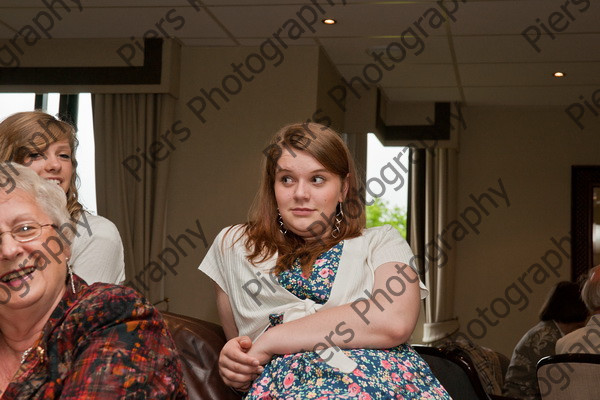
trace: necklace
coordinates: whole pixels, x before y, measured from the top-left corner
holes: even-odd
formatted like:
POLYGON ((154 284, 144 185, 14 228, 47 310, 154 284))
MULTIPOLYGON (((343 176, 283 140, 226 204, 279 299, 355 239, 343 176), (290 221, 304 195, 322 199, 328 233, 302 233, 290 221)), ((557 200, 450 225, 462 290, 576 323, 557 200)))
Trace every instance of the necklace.
POLYGON ((32 347, 30 347, 22 353, 21 358, 21 364, 23 364, 25 360, 28 355, 32 350, 32 347))

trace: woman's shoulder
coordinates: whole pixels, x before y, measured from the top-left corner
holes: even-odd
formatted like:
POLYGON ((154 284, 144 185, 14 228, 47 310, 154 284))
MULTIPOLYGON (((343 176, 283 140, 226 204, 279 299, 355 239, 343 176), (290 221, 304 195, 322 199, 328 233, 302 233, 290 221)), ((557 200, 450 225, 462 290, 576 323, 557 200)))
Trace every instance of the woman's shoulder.
POLYGON ((549 336, 554 336, 555 332, 559 332, 556 326, 553 321, 540 321, 532 327, 524 334, 519 343, 524 346, 528 346, 532 343, 536 343, 543 339, 549 336))
POLYGON ((374 266, 378 266, 386 262, 395 261, 410 265, 411 261, 414 256, 412 251, 408 243, 398 230, 390 225, 384 225, 375 227, 364 229, 361 237, 354 246, 361 248, 368 253, 374 266))
POLYGON ((404 240, 399 231, 389 224, 385 224, 385 225, 368 228, 363 229, 361 236, 370 241, 375 240, 385 239, 389 240, 396 239, 400 239, 404 240))
POLYGON ((83 211, 80 216, 78 221, 79 228, 87 229, 92 232, 90 236, 95 234, 114 235, 114 234, 119 235, 118 229, 114 223, 108 219, 99 215, 94 215, 87 211, 83 211))
POLYGON ((108 303, 130 302, 132 304, 145 305, 149 305, 149 303, 143 295, 133 288, 124 285, 120 285, 98 282, 85 287, 79 297, 79 304, 95 307, 95 304, 101 305, 109 305, 108 303))
POLYGON ((83 211, 76 222, 76 230, 73 247, 76 254, 78 248, 84 248, 96 242, 111 242, 117 245, 122 246, 121 236, 115 224, 106 218, 83 211))
POLYGON ((388 224, 384 224, 384 225, 367 228, 363 229, 363 234, 367 235, 368 234, 372 234, 370 235, 385 233, 393 230, 397 231, 394 227, 388 224))
POLYGON ((71 319, 75 319, 83 325, 80 327, 86 331, 92 331, 100 328, 106 326, 125 322, 132 319, 139 320, 152 320, 158 318, 158 311, 150 304, 146 298, 133 288, 125 286, 98 282, 88 286, 81 287, 76 301, 69 309, 68 313, 71 319))
POLYGON ((214 244, 218 243, 229 245, 233 245, 246 235, 246 224, 235 224, 222 228, 215 238, 214 244))

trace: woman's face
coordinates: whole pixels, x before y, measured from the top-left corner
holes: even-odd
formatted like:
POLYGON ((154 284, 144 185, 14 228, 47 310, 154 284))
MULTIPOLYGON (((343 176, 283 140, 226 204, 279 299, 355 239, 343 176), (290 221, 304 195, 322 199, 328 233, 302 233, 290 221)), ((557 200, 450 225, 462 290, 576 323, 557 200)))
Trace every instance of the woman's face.
POLYGON ((61 298, 65 289, 66 267, 66 259, 70 254, 70 250, 60 239, 52 226, 42 227, 40 236, 32 240, 22 243, 14 239, 10 232, 16 228, 26 232, 28 224, 35 223, 42 225, 51 224, 51 219, 40 208, 32 197, 20 189, 16 189, 8 194, 0 190, 0 269, 0 312, 8 309, 15 310, 30 307, 51 307, 61 298))
POLYGON ((70 186, 70 183, 73 172, 72 153, 68 140, 67 139, 54 142, 41 152, 33 152, 24 158, 23 164, 33 169, 38 175, 59 185, 66 194, 70 186))
POLYGON ((285 149, 278 161, 274 187, 275 195, 278 208, 286 229, 308 240, 326 236, 330 234, 335 217, 337 204, 344 200, 348 184, 337 175, 329 171, 311 155, 304 151, 294 151, 294 155, 285 149))

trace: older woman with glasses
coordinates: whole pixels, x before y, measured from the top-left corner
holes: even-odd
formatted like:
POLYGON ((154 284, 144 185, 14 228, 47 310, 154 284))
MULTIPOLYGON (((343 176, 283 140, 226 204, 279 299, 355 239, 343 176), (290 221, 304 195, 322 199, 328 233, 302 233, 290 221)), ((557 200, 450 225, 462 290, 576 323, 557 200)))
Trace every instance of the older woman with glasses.
POLYGON ((158 311, 132 289, 111 284, 97 283, 89 286, 72 271, 67 262, 71 254, 70 243, 75 231, 66 207, 66 198, 60 187, 40 177, 31 169, 17 164, 0 163, 0 396, 1 400, 48 399, 121 399, 125 398, 162 399, 187 399, 180 365, 172 339, 158 311))

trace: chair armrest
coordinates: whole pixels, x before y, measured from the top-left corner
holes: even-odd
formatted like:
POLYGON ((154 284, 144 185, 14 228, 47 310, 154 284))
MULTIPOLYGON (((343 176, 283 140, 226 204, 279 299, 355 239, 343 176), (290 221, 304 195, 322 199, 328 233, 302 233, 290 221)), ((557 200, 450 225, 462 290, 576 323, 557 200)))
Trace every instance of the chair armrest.
POLYGON ((185 381, 190 399, 199 400, 240 400, 242 395, 224 384, 218 372, 218 360, 220 352, 226 340, 222 327, 216 324, 191 317, 167 312, 162 312, 163 317, 173 338, 180 356, 185 381))

